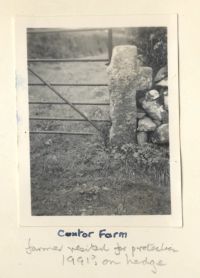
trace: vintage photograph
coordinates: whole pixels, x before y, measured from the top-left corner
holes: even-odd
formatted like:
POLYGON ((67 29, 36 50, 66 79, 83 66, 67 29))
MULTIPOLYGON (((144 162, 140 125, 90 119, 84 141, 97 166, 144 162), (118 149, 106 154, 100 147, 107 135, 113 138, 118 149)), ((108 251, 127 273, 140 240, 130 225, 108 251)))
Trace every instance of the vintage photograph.
POLYGON ((168 75, 168 32, 167 27, 159 27, 146 27, 82 29, 46 28, 27 28, 27 56, 30 148, 31 196, 31 211, 33 216, 98 215, 171 215, 169 142, 168 75))

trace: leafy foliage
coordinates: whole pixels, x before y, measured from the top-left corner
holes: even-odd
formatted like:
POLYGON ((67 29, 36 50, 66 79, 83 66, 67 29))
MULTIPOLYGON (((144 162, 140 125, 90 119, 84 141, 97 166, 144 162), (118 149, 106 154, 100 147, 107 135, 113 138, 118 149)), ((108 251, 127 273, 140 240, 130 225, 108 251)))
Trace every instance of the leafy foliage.
POLYGON ((125 144, 119 148, 113 148, 111 152, 112 159, 115 161, 118 160, 122 161, 127 169, 135 169, 137 173, 143 174, 143 177, 149 178, 150 181, 156 183, 160 186, 169 186, 169 151, 168 147, 160 146, 152 144, 146 144, 141 146, 133 144, 125 144))
POLYGON ((154 76, 158 70, 162 67, 166 65, 167 65, 167 28, 165 27, 140 27, 142 28, 138 28, 137 32, 133 31, 132 33, 132 37, 129 41, 138 47, 138 52, 142 61, 144 64, 153 68, 154 76))

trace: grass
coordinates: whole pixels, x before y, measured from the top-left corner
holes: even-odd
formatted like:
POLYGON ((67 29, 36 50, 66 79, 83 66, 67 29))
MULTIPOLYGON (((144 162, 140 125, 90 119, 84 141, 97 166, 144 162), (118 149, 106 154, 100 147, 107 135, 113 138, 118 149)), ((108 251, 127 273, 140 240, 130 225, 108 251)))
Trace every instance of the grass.
MULTIPOLYGON (((46 135, 32 134, 30 138, 31 154, 31 187, 32 215, 143 215, 170 214, 169 156, 168 147, 161 147, 153 145, 147 145, 143 147, 131 145, 125 145, 118 149, 106 147, 99 136, 88 136, 46 135)), ((90 83, 107 83, 106 67, 104 63, 65 63, 43 64, 31 65, 45 80, 53 82, 90 83)), ((107 87, 56 87, 69 100, 75 102, 109 102, 109 93, 107 87)), ((31 121, 30 126, 31 130, 54 130, 77 131, 96 131, 87 123, 82 122, 40 121, 31 121)), ((61 117, 77 117, 76 113, 66 105, 30 105, 30 116, 61 117)), ((40 86, 29 88, 29 99, 33 101, 59 101, 58 97, 54 95, 48 88, 40 86)), ((91 119, 109 119, 109 106, 80 106, 79 108, 91 119)), ((100 123, 100 127, 108 134, 110 125, 100 123)), ((96 56, 105 58, 105 53, 96 49, 96 56)), ((33 56, 38 41, 33 40, 34 44, 30 50, 33 56)), ((89 48, 82 46, 83 53, 90 53, 89 48)), ((30 74, 29 81, 36 82, 35 78, 30 74)), ((76 38, 72 48, 76 50, 76 38)), ((41 37, 38 42, 41 47, 41 37)), ((105 49, 100 45, 100 49, 105 49)))
POLYGON ((65 136, 52 136, 50 140, 48 136, 37 136, 37 141, 34 134, 31 141, 32 159, 31 163, 32 181, 32 210, 34 215, 116 215, 127 214, 131 215, 138 214, 165 214, 170 213, 170 199, 169 184, 164 183, 161 176, 153 176, 156 172, 151 169, 145 173, 146 169, 142 164, 138 165, 138 160, 134 160, 133 156, 126 160, 121 152, 114 152, 103 147, 102 142, 97 138, 93 137, 89 139, 76 137, 71 140, 65 136))

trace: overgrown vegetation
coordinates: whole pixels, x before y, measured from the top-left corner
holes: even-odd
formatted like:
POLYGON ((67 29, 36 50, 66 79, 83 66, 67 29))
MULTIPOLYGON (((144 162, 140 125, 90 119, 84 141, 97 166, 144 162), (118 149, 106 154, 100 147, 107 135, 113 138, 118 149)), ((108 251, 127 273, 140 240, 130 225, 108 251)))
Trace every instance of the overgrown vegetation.
POLYGON ((137 29, 137 33, 135 29, 134 29, 129 33, 132 35, 129 40, 131 44, 137 45, 138 49, 138 53, 141 55, 140 58, 144 64, 144 65, 152 67, 154 75, 155 75, 160 68, 167 65, 167 28, 165 27, 141 27, 137 29))
POLYGON ((167 148, 164 153, 159 147, 154 146, 153 149, 149 146, 142 147, 130 145, 124 145, 120 149, 114 148, 104 148, 101 141, 97 137, 85 138, 80 139, 76 137, 72 139, 61 136, 52 136, 50 143, 48 137, 40 136, 37 141, 31 141, 32 156, 32 172, 34 172, 34 176, 32 176, 32 210, 34 215, 113 215, 158 214, 170 214, 170 193, 168 177, 168 153, 167 148), (166 172, 163 181, 163 168, 166 172), (166 161, 161 157, 166 155, 166 161))

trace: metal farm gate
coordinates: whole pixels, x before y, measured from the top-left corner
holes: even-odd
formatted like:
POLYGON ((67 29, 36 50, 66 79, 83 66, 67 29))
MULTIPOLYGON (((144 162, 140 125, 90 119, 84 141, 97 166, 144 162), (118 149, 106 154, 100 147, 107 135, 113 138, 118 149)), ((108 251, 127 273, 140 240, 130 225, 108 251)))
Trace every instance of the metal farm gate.
MULTIPOLYGON (((65 63, 72 62, 76 63, 99 62, 105 62, 107 66, 110 62, 112 54, 112 49, 113 45, 112 40, 112 29, 92 29, 60 30, 58 29, 54 30, 48 32, 74 32, 79 31, 79 32, 84 31, 107 31, 108 58, 106 59, 61 59, 28 59, 28 71, 34 75, 38 79, 39 83, 29 83, 28 86, 45 86, 49 88, 55 95, 59 97, 60 102, 34 101, 29 101, 29 105, 68 105, 82 117, 80 119, 74 118, 47 117, 30 117, 29 120, 39 121, 43 120, 46 121, 51 120, 56 121, 87 122, 95 128, 99 133, 83 132, 78 132, 56 131, 57 130, 51 131, 42 130, 40 131, 34 130, 30 130, 30 134, 53 134, 76 135, 81 135, 85 136, 90 135, 95 135, 99 134, 104 140, 104 136, 101 130, 96 123, 99 122, 111 122, 108 120, 97 119, 93 120, 89 119, 84 113, 79 110, 76 106, 85 105, 95 105, 100 106, 105 105, 109 105, 108 101, 103 103, 89 102, 90 103, 82 102, 71 102, 64 97, 62 95, 55 87, 64 86, 64 87, 91 86, 102 86, 104 87, 109 85, 107 84, 103 84, 91 83, 87 84, 71 83, 49 83, 34 70, 32 68, 29 63, 50 63, 67 62, 65 63)), ((28 33, 34 33, 47 32, 49 31, 41 31, 29 30, 28 33)))

